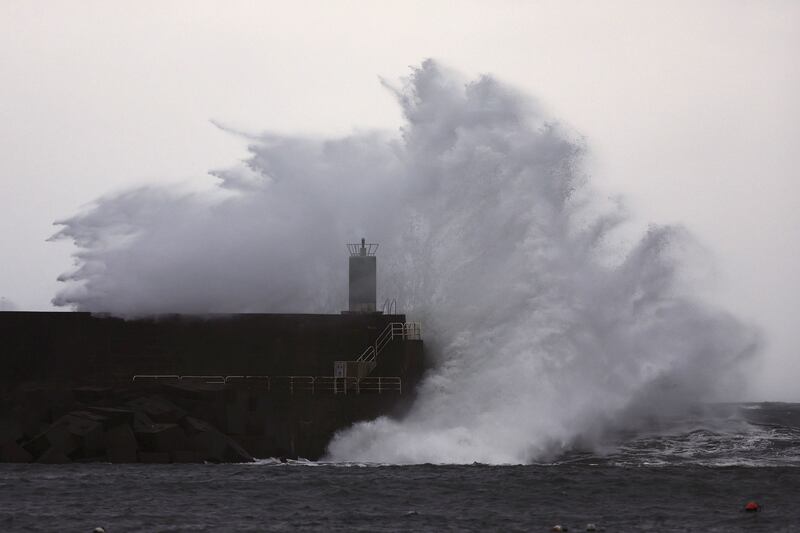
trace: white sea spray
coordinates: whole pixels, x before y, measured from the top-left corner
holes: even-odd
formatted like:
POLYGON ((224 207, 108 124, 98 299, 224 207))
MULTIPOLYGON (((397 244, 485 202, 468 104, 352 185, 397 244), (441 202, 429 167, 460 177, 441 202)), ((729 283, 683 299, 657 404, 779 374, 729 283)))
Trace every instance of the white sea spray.
POLYGON ((241 166, 214 173, 221 180, 217 191, 198 193, 158 187, 141 188, 98 200, 91 209, 64 221, 57 237, 75 240, 77 269, 62 276, 68 286, 54 299, 57 304, 124 315, 176 312, 336 312, 346 305, 345 243, 364 237, 379 243, 379 298, 394 297, 411 318, 423 321, 426 348, 435 365, 422 384, 415 405, 402 421, 382 417, 339 433, 329 447, 330 460, 400 463, 523 463, 545 457, 581 442, 591 442, 606 430, 728 392, 737 386, 739 363, 757 351, 757 335, 737 319, 696 299, 683 279, 686 251, 694 246, 686 230, 654 225, 622 254, 609 243, 626 218, 625 210, 594 193, 582 169, 583 140, 548 117, 535 102, 488 76, 467 83, 428 60, 397 86, 385 83, 396 96, 406 119, 400 135, 368 131, 332 140, 267 134, 250 136, 250 158, 241 166))

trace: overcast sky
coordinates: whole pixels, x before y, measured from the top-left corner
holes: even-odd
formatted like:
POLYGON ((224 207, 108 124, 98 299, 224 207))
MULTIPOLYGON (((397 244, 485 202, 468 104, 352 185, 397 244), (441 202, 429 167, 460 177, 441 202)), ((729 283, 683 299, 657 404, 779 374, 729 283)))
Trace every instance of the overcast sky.
POLYGON ((717 256, 718 286, 709 288, 709 297, 762 328, 767 342, 759 374, 754 377, 753 398, 800 399, 800 331, 796 301, 800 293, 800 200, 796 159, 800 151, 800 3, 787 1, 661 2, 229 2, 44 2, 4 0, 0 8, 0 295, 21 310, 47 310, 58 287, 56 277, 71 266, 69 242, 47 243, 55 220, 72 214, 97 196, 139 184, 185 181, 208 187, 207 170, 226 167, 245 156, 244 143, 209 124, 212 119, 243 130, 336 135, 369 128, 397 129, 401 113, 377 77, 397 78, 429 56, 470 76, 487 72, 537 97, 550 113, 585 136, 590 152, 586 168, 599 188, 624 195, 640 223, 683 223, 717 256))

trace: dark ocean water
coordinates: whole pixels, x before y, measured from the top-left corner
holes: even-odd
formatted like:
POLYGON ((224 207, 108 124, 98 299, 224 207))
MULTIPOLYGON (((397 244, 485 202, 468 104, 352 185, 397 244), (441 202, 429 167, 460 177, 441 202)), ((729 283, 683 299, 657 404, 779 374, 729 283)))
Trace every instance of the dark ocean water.
POLYGON ((629 436, 601 451, 567 452, 549 463, 511 466, 469 465, 369 465, 263 461, 246 465, 111 465, 107 464, 37 465, 0 465, 0 531, 89 531, 101 525, 109 532, 133 531, 548 531, 557 523, 582 532, 589 522, 606 531, 800 531, 800 405, 765 404, 746 406, 741 417, 715 417, 685 420, 679 427, 629 436), (746 513, 741 510, 749 499, 764 505, 760 513, 746 513))

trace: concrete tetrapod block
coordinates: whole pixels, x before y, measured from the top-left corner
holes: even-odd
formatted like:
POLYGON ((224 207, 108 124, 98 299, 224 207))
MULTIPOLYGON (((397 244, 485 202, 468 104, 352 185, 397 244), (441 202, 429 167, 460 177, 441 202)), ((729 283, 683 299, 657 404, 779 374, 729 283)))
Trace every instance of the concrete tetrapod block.
POLYGON ((162 397, 157 395, 137 398, 126 403, 131 407, 138 412, 143 412, 155 422, 168 423, 176 423, 186 416, 186 411, 162 397))
POLYGON ((73 459, 82 458, 88 458, 100 455, 103 449, 102 426, 99 420, 94 420, 88 413, 76 411, 64 416, 54 423, 45 433, 47 440, 52 448, 58 449, 73 459))
POLYGON ((24 441, 27 442, 32 440, 46 431, 50 424, 42 421, 38 419, 29 413, 24 414, 24 415, 16 417, 19 421, 22 428, 24 441))
POLYGON ((218 395, 210 399, 203 399, 196 402, 189 414, 189 416, 209 422, 215 427, 224 428, 227 424, 227 413, 226 404, 222 395, 218 395))
POLYGON ((233 437, 236 442, 249 453, 256 457, 268 457, 275 456, 274 450, 276 449, 274 438, 270 436, 261 435, 261 436, 246 435, 233 437))
POLYGON ((96 457, 102 454, 104 447, 104 439, 103 424, 107 422, 106 418, 87 411, 74 411, 65 416, 67 430, 73 435, 80 439, 79 449, 74 454, 87 458, 96 457))
POLYGON ((23 438, 23 432, 19 423, 15 420, 11 418, 0 419, 0 446, 10 442, 16 442, 23 438))
POLYGON ((31 421, 40 421, 51 423, 74 408, 75 398, 70 391, 57 388, 37 386, 30 388, 24 386, 14 392, 13 405, 23 407, 17 413, 17 419, 27 427, 31 421))
POLYGON ((181 422, 188 437, 191 437, 198 433, 213 431, 217 430, 209 422, 193 417, 187 417, 181 422))
POLYGON ((237 443, 206 422, 192 417, 188 417, 183 421, 186 432, 193 449, 197 452, 200 459, 211 462, 254 462, 253 457, 237 443))
POLYGON ((0 447, 0 462, 19 463, 27 463, 33 461, 33 456, 28 451, 23 448, 15 441, 10 441, 0 447))
POLYGON ((180 450, 176 451, 170 452, 171 463, 202 463, 204 459, 201 459, 196 451, 192 450, 180 450))
POLYGON ((61 464, 70 463, 71 459, 59 449, 55 447, 53 447, 44 452, 38 459, 36 462, 44 464, 61 464))
POLYGON ((43 432, 34 437, 23 444, 23 448, 35 458, 40 456, 52 446, 45 433, 47 430, 45 432, 43 432))
POLYGON ((246 424, 247 414, 246 407, 237 404, 237 403, 234 403, 226 405, 226 434, 241 435, 246 433, 246 424))
POLYGON ((77 400, 81 402, 96 402, 104 399, 113 394, 113 388, 108 387, 84 386, 72 389, 72 393, 77 400))
POLYGON ((255 461, 254 457, 237 443, 237 442, 230 438, 225 436, 227 443, 222 460, 226 462, 236 463, 253 462, 255 461))
POLYGON ((110 429, 104 434, 105 448, 137 448, 137 441, 131 427, 127 425, 120 425, 110 429))
POLYGON ((134 412, 134 417, 132 427, 134 432, 141 431, 146 431, 153 427, 154 427, 155 423, 151 418, 144 413, 139 411, 134 412))
POLYGON ((149 428, 136 429, 135 435, 138 443, 141 450, 147 452, 168 452, 189 449, 189 443, 183 430, 178 424, 164 423, 158 423, 149 428))
POLYGON ((120 464, 135 463, 139 462, 138 453, 136 448, 129 449, 127 448, 115 448, 106 450, 106 458, 108 462, 115 464, 120 464))
POLYGON ((114 463, 134 463, 138 461, 137 454, 138 444, 132 429, 129 425, 118 425, 108 430, 104 436, 105 440, 106 454, 109 462, 114 463))
POLYGON ((81 446, 81 438, 73 434, 67 429, 68 424, 66 420, 62 417, 44 432, 25 444, 23 447, 34 456, 38 458, 47 452, 53 453, 57 450, 65 456, 71 454, 81 446))
POLYGON ((132 410, 107 407, 88 407, 86 410, 92 413, 99 415, 103 417, 103 429, 107 431, 112 428, 121 425, 131 426, 133 424, 134 416, 134 411, 132 410))
POLYGON ((13 430, 13 426, 17 425, 23 434, 22 438, 26 441, 32 440, 32 439, 45 431, 53 421, 53 412, 44 405, 41 404, 38 397, 28 395, 23 392, 16 391, 11 396, 6 406, 8 407, 6 423, 12 427, 6 427, 6 431, 13 430))
POLYGON ((109 425, 109 418, 90 411, 72 411, 55 422, 43 432, 26 443, 23 448, 34 457, 41 459, 46 454, 46 460, 52 462, 63 462, 59 454, 74 459, 88 459, 102 457, 106 448, 104 425, 109 425))
POLYGON ((165 464, 170 463, 170 454, 166 452, 149 452, 139 451, 137 455, 138 455, 138 461, 142 463, 159 464, 165 464))

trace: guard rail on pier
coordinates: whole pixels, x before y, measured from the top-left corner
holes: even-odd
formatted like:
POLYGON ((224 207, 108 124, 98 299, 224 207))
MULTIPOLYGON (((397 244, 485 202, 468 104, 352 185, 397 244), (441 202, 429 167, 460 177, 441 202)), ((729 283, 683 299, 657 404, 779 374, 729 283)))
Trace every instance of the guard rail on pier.
POLYGON ((139 374, 133 376, 132 382, 139 384, 202 384, 232 386, 238 385, 269 392, 295 394, 365 394, 402 393, 402 381, 400 377, 392 376, 388 377, 380 376, 359 378, 353 377, 313 376, 255 376, 233 375, 229 376, 213 375, 151 375, 139 374))

